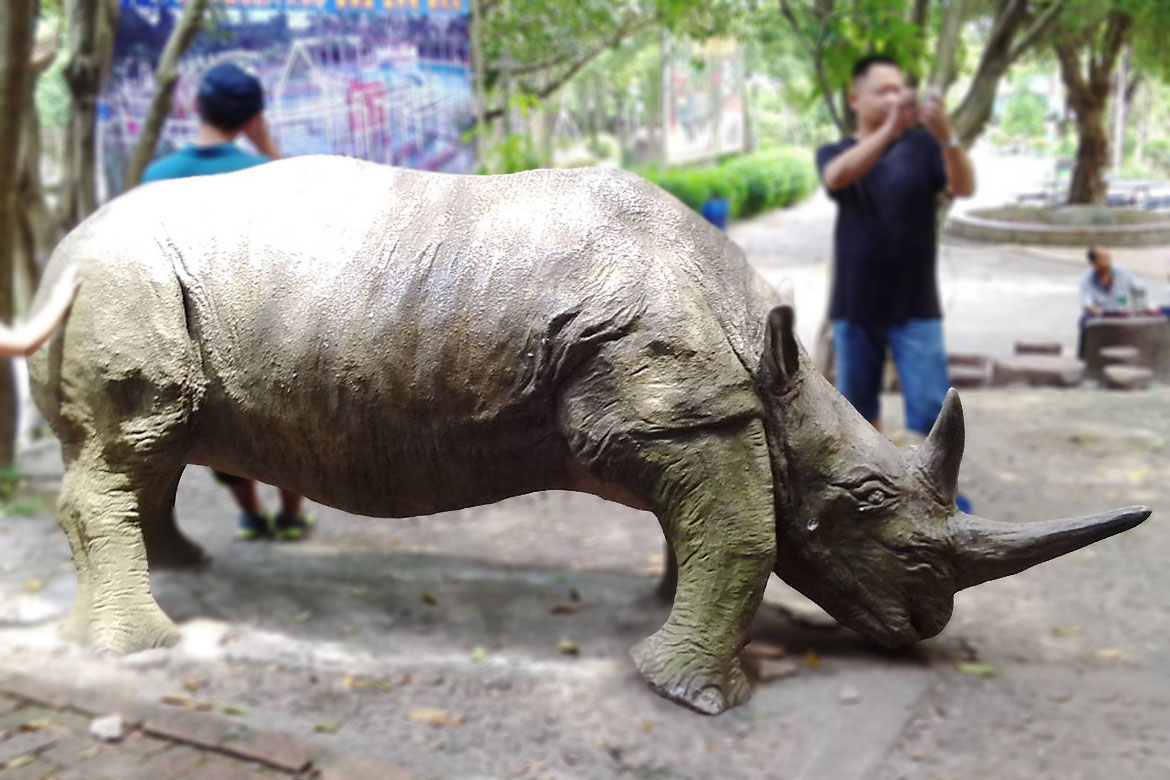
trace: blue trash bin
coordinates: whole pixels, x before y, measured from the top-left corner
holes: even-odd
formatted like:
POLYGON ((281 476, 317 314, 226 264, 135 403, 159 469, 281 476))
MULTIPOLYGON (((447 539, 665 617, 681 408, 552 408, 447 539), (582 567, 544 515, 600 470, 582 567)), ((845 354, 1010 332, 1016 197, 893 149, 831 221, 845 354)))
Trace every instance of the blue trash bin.
POLYGON ((728 222, 730 207, 730 201, 726 198, 713 198, 707 200, 703 205, 701 211, 702 216, 715 226, 721 230, 726 231, 728 222))

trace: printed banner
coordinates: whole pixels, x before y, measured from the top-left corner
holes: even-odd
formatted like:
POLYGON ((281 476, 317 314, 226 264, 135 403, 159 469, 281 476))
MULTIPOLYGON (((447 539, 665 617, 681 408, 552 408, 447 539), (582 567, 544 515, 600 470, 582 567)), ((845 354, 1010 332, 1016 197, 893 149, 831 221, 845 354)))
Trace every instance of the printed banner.
MULTIPOLYGON (((188 144, 195 136, 199 122, 195 99, 200 78, 207 69, 224 60, 235 61, 258 75, 265 89, 265 115, 281 155, 338 154, 399 166, 462 173, 474 169, 474 150, 461 139, 475 121, 470 62, 469 11, 465 0, 214 0, 207 24, 181 61, 174 106, 156 150, 157 157, 188 144)), ((154 72, 165 45, 182 12, 183 0, 123 0, 112 71, 99 103, 98 126, 103 196, 114 196, 123 190, 126 170, 155 90, 154 72)))
POLYGON ((703 43, 671 41, 664 76, 665 163, 677 164, 710 160, 724 154, 743 151, 747 143, 743 86, 743 61, 736 41, 728 39, 712 39, 703 43))

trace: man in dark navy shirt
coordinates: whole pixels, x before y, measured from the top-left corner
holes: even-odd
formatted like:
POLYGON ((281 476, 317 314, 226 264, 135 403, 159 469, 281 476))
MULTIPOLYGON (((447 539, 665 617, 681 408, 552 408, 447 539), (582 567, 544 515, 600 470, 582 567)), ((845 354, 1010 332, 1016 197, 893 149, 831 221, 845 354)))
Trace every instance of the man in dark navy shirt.
POLYGON ((886 350, 891 348, 905 397, 907 429, 924 437, 933 425, 949 387, 936 274, 937 247, 936 212, 941 194, 965 197, 974 193, 975 183, 971 163, 952 133, 941 98, 931 97, 920 106, 905 85, 901 69, 893 59, 874 55, 858 62, 854 69, 850 103, 858 118, 857 135, 817 150, 817 164, 825 187, 838 206, 835 234, 835 271, 830 310, 833 330, 838 390, 875 426, 880 422, 879 395, 886 350))

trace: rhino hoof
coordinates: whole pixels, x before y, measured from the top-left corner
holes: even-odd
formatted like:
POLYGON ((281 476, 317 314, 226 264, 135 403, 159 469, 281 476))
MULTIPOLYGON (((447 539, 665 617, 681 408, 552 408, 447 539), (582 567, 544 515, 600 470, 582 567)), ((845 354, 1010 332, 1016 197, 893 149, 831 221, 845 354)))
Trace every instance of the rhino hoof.
POLYGON ((158 608, 149 609, 145 608, 117 617, 108 614, 83 616, 75 609, 66 619, 61 628, 61 633, 66 639, 89 645, 98 653, 122 656, 149 649, 176 645, 181 637, 178 627, 158 608))
POLYGON ((721 670, 705 670, 697 667, 702 663, 709 662, 709 657, 686 644, 660 639, 661 631, 633 648, 631 654, 637 667, 652 689, 660 695, 705 715, 717 715, 732 707, 745 703, 750 697, 750 687, 736 659, 731 660, 726 668, 721 670))
POLYGON ((716 715, 721 713, 728 708, 724 697, 721 691, 712 685, 700 691, 690 703, 693 708, 702 713, 710 715, 716 715))

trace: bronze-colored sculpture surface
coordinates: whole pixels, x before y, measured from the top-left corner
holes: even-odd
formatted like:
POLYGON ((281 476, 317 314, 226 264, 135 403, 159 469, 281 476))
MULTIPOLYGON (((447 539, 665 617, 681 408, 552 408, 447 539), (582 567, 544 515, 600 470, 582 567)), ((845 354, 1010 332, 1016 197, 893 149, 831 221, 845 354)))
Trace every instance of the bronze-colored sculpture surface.
POLYGON ((814 369, 793 334, 793 308, 749 267, 738 247, 676 200, 633 174, 602 170, 537 171, 501 177, 462 177, 394 169, 343 158, 306 156, 227 175, 149 184, 108 204, 62 241, 47 271, 45 290, 69 262, 78 265, 86 281, 64 328, 30 362, 35 399, 62 442, 67 470, 57 510, 78 567, 79 587, 67 634, 123 653, 169 643, 177 634, 148 589, 148 558, 195 554, 170 520, 169 509, 184 465, 200 464, 283 487, 352 513, 392 517, 424 515, 545 489, 577 489, 655 512, 678 561, 677 593, 666 625, 633 649, 634 661, 655 691, 702 712, 719 713, 750 695, 738 658, 772 569, 843 623, 887 645, 936 635, 949 619, 954 591, 1031 566, 1140 523, 1150 512, 1138 507, 1087 519, 1002 525, 956 513, 954 497, 964 437, 962 411, 953 391, 925 445, 901 450, 870 427, 814 369))

